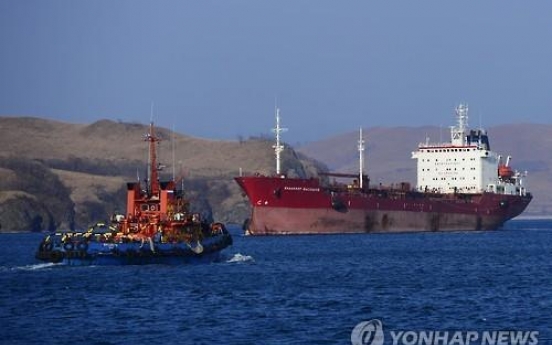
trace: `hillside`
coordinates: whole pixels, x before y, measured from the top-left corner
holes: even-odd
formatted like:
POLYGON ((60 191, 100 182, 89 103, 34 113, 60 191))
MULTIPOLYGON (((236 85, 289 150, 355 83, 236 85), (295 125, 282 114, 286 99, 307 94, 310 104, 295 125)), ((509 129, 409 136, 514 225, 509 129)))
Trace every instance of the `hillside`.
MULTIPOLYGON (((526 185, 533 194, 534 199, 522 216, 552 216, 552 182, 549 175, 552 170, 552 125, 528 124, 512 124, 488 128, 491 148, 504 156, 511 155, 513 168, 522 171, 528 171, 528 176, 525 180, 526 185)), ((411 128, 403 127, 385 128, 375 127, 364 129, 365 149, 365 166, 373 183, 389 184, 402 181, 410 182, 414 185, 416 181, 416 162, 411 158, 411 154, 416 148, 419 143, 424 142, 426 137, 430 137, 430 142, 448 141, 450 137, 449 128, 427 127, 411 128)), ((343 172, 358 172, 358 153, 357 148, 358 132, 349 132, 300 147, 297 151, 324 163, 332 170, 343 172)))
MULTIPOLYGON (((148 128, 144 125, 103 120, 87 125, 65 123, 37 118, 19 117, 0 118, 0 231, 40 231, 67 228, 84 229, 93 222, 106 219, 115 211, 123 210, 125 206, 125 182, 144 177, 147 158, 147 148, 143 138, 148 128)), ((161 174, 162 179, 184 177, 184 187, 197 212, 224 222, 241 223, 249 215, 250 209, 241 191, 233 180, 240 172, 270 174, 274 169, 273 141, 259 138, 236 141, 224 141, 208 140, 171 132, 159 127, 156 132, 162 139, 159 148, 159 161, 167 167, 161 174)), ((527 185, 535 198, 523 216, 552 216, 552 184, 548 175, 552 168, 552 125, 520 124, 493 127, 488 130, 492 148, 505 156, 509 154, 513 156, 512 164, 516 169, 528 171, 527 185)), ((428 136, 432 142, 448 140, 448 128, 427 127, 411 128, 404 127, 386 128, 377 127, 365 129, 365 167, 370 175, 372 183, 388 184, 405 181, 415 183, 415 161, 411 159, 411 152, 428 136)), ((303 146, 295 150, 285 150, 283 154, 283 169, 290 176, 314 176, 320 168, 344 172, 356 172, 358 168, 357 132, 350 132, 303 146)))
MULTIPOLYGON (((126 186, 124 182, 144 178, 147 159, 147 144, 143 139, 148 127, 144 125, 102 120, 89 125, 71 124, 37 118, 21 117, 0 117, 0 220, 0 231, 28 230, 37 231, 61 228, 85 228, 93 222, 106 219, 115 211, 124 209, 126 186), (51 186, 58 186, 53 190, 46 186, 45 181, 51 186)), ((241 223, 249 215, 249 207, 233 179, 240 172, 258 172, 268 174, 274 169, 272 142, 259 138, 237 141, 214 141, 174 133, 159 127, 156 132, 162 140, 159 146, 158 159, 166 168, 161 173, 162 179, 171 179, 174 173, 176 177, 184 177, 184 186, 197 211, 221 221, 241 223)), ((290 175, 314 174, 317 163, 298 156, 291 150, 284 154, 284 167, 290 175)))

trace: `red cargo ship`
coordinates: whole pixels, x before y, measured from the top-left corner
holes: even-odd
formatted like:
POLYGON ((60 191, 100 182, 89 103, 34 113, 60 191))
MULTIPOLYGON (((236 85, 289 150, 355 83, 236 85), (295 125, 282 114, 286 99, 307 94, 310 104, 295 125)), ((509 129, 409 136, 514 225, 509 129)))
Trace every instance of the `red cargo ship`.
POLYGON ((281 127, 278 110, 276 114, 276 176, 242 176, 234 178, 246 194, 252 208, 251 216, 244 225, 247 234, 258 235, 388 232, 483 230, 499 229, 506 221, 522 213, 533 198, 522 183, 525 175, 509 167, 510 157, 504 163, 501 156, 491 150, 487 133, 483 130, 467 130, 468 107, 462 104, 456 108, 457 125, 451 128, 451 140, 447 143, 431 144, 427 142, 419 145, 412 157, 417 160, 417 188, 411 188, 409 183, 400 183, 392 187, 370 186, 368 176, 362 172, 364 143, 361 130, 359 142, 360 174, 320 173, 318 178, 288 178, 280 173, 280 154, 283 149, 280 140, 281 127), (330 182, 328 177, 351 179, 351 184, 330 182))

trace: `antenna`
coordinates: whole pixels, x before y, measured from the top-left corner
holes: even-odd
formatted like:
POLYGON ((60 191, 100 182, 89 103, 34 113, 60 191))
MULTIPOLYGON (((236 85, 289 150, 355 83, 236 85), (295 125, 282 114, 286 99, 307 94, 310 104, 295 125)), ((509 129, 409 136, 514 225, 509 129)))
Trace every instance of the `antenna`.
POLYGON ((156 150, 156 144, 161 140, 155 135, 153 122, 150 123, 149 131, 146 137, 146 142, 147 140, 149 148, 148 163, 148 173, 149 171, 148 182, 149 192, 151 195, 158 196, 159 192, 158 170, 156 150))
POLYGON ((152 162, 152 158, 151 140, 153 132, 152 133, 153 127, 153 119, 154 103, 155 102, 151 101, 150 108, 150 126, 149 131, 146 135, 146 139, 145 140, 149 142, 148 156, 146 174, 146 181, 147 187, 151 192, 152 168, 151 170, 152 162))
POLYGON ((363 158, 363 153, 365 149, 363 137, 362 127, 360 127, 359 134, 358 146, 359 154, 359 175, 360 187, 362 190, 363 186, 363 167, 364 163, 363 158))
POLYGON ((281 170, 281 153, 284 149, 284 147, 280 142, 280 133, 283 132, 287 131, 287 128, 284 128, 280 127, 280 123, 279 108, 276 107, 275 110, 276 123, 276 127, 271 130, 276 133, 275 134, 276 138, 276 142, 273 146, 276 156, 276 174, 280 176, 281 170))

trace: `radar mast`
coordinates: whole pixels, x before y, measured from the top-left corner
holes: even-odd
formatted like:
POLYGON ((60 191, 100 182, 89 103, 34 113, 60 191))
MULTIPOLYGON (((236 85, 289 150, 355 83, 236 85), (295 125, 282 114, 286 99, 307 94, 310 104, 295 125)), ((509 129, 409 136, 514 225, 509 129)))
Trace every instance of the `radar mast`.
POLYGON ((455 112, 458 121, 457 126, 451 126, 451 141, 452 145, 457 146, 466 146, 466 133, 468 126, 468 106, 465 104, 461 104, 456 107, 455 112))
POLYGON ((284 149, 284 146, 281 144, 280 139, 280 133, 283 132, 287 131, 287 128, 282 128, 280 125, 280 117, 279 113, 280 109, 276 107, 275 110, 276 123, 276 127, 271 130, 275 132, 276 142, 273 146, 275 152, 276 158, 276 174, 279 175, 281 174, 281 153, 284 149))
POLYGON ((363 134, 362 127, 360 127, 359 134, 358 148, 359 152, 359 185, 362 190, 363 186, 363 179, 364 157, 363 153, 365 149, 363 137, 363 134))

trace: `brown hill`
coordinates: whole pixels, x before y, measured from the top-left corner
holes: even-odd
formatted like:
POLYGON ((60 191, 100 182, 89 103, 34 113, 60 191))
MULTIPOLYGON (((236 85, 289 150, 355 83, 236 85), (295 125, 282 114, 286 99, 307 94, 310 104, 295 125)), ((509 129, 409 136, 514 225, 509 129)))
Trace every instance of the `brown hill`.
MULTIPOLYGON (((26 224, 36 231, 62 227, 84 227, 95 221, 105 219, 116 210, 124 210, 125 194, 125 181, 136 180, 137 176, 144 176, 147 158, 147 145, 143 139, 148 126, 104 120, 88 125, 71 124, 37 118, 21 117, 0 117, 0 178, 3 182, 0 186, 0 224, 2 230, 23 230, 26 224), (33 179, 34 174, 28 174, 22 179, 21 165, 12 163, 27 159, 49 171, 54 178, 69 191, 65 205, 73 204, 74 219, 54 217, 46 224, 43 220, 56 209, 56 202, 41 206, 41 215, 36 215, 31 211, 45 196, 33 180, 32 188, 21 189, 22 185, 33 179), (19 218, 17 224, 5 220, 19 218)), ((170 179, 174 171, 177 177, 183 176, 189 196, 201 209, 218 220, 234 222, 241 222, 248 216, 249 208, 233 178, 241 172, 258 172, 268 174, 273 170, 273 159, 272 142, 258 138, 236 141, 214 141, 173 133, 166 129, 158 128, 157 133, 161 138, 158 160, 166 166, 161 178, 170 179)), ((291 151, 284 155, 284 166, 290 175, 302 175, 317 169, 306 159, 300 159, 291 151)))
MULTIPOLYGON (((71 124, 36 118, 0 118, 1 146, 0 156, 16 155, 20 157, 47 160, 68 160, 78 158, 82 160, 98 160, 124 163, 147 160, 147 154, 142 138, 147 131, 145 125, 102 120, 89 125, 71 124)), ((229 170, 238 171, 242 161, 245 168, 260 169, 271 159, 251 159, 251 153, 268 146, 263 141, 227 142, 209 140, 174 134, 175 160, 185 171, 210 175, 229 170), (210 168, 220 166, 218 171, 210 168)), ((172 161, 171 133, 167 129, 159 128, 156 133, 163 139, 160 145, 160 159, 168 163, 172 161)))
MULTIPOLYGON (((528 170, 528 176, 525 180, 527 186, 534 195, 534 199, 523 216, 552 216, 552 182, 549 175, 552 170, 552 125, 530 124, 511 124, 488 128, 491 148, 504 156, 511 155, 514 168, 521 171, 528 170)), ((428 136, 431 142, 449 141, 450 133, 448 128, 427 127, 411 128, 404 127, 386 128, 375 127, 363 130, 366 143, 365 160, 365 166, 373 183, 389 184, 403 181, 415 184, 416 178, 416 162, 411 157, 411 152, 415 150, 418 144, 425 141, 428 136)), ((358 172, 358 153, 357 148, 358 132, 350 132, 300 147, 297 151, 324 163, 332 170, 347 172, 358 172)))
MULTIPOLYGON (((0 231, 17 230, 52 230, 58 228, 83 228, 95 221, 105 219, 115 211, 124 209, 125 195, 125 182, 144 175, 147 158, 146 144, 142 139, 147 130, 145 125, 102 120, 89 125, 65 123, 37 118, 21 117, 0 117, 0 231)), ((159 161, 167 166, 161 178, 168 179, 172 177, 173 168, 177 177, 184 176, 185 189, 199 211, 220 221, 241 223, 249 214, 249 207, 233 178, 242 171, 269 174, 274 170, 274 156, 271 139, 254 138, 236 141, 224 141, 208 140, 174 133, 159 127, 157 131, 162 140, 159 152, 159 161)), ((492 149, 504 155, 512 154, 514 168, 528 171, 527 185, 536 197, 524 215, 547 216, 552 215, 552 185, 547 174, 552 169, 552 125, 519 124, 498 126, 489 129, 492 149)), ((402 181, 415 182, 415 161, 411 159, 411 152, 428 136, 432 142, 448 140, 449 128, 426 127, 414 128, 401 127, 391 128, 376 127, 365 130, 366 150, 366 166, 373 183, 389 184, 402 181)), ((303 146, 297 150, 284 150, 284 170, 291 176, 315 175, 317 170, 326 168, 307 156, 323 162, 333 170, 345 172, 357 172, 357 148, 358 133, 350 132, 303 146)))

